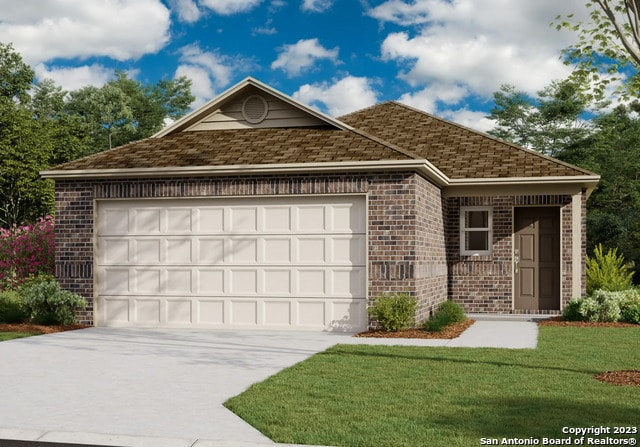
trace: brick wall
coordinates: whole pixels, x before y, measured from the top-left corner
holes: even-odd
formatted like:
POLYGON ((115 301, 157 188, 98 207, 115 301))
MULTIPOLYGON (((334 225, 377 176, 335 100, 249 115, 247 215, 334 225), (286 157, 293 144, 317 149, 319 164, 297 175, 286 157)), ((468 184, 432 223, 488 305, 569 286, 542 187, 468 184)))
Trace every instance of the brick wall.
POLYGON ((94 202, 99 199, 282 195, 368 193, 369 245, 368 289, 370 302, 382 292, 406 291, 417 297, 422 306, 417 316, 422 321, 434 305, 445 299, 447 286, 443 207, 440 190, 418 175, 412 173, 341 175, 322 176, 302 175, 282 177, 259 176, 255 177, 148 179, 77 181, 66 180, 56 182, 56 274, 63 287, 85 296, 91 305, 79 316, 83 323, 93 324, 94 274, 93 270, 94 224, 94 202))
MULTIPOLYGON (((513 229, 512 217, 514 207, 539 206, 560 207, 561 261, 561 306, 571 298, 572 270, 571 248, 572 244, 572 208, 570 195, 523 195, 517 196, 473 197, 456 197, 448 198, 446 218, 448 228, 447 241, 449 276, 449 297, 461 303, 468 312, 480 312, 509 313, 513 311, 512 273, 513 229), (459 218, 461 206, 491 206, 493 211, 493 231, 492 252, 491 256, 460 256, 459 218)), ((586 234, 584 221, 582 227, 582 235, 586 234)), ((586 247, 586 241, 583 236, 582 245, 586 247)))

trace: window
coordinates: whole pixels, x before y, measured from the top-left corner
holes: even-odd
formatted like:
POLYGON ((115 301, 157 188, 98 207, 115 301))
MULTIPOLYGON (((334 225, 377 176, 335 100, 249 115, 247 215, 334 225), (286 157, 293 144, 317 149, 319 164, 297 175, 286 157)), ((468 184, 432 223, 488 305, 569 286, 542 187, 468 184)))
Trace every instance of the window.
POLYGON ((461 255, 474 256, 490 255, 492 246, 492 209, 489 207, 461 207, 460 222, 460 241, 461 255))

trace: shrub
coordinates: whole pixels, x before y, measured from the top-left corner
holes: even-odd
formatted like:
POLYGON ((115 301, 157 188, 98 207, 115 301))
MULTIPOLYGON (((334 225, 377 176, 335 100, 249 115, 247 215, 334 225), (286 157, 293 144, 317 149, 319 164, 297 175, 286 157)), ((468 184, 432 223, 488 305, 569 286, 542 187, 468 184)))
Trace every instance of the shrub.
POLYGON ((595 248, 593 257, 587 256, 586 260, 587 294, 591 294, 600 289, 608 291, 622 291, 631 287, 634 273, 631 269, 631 266, 625 263, 624 256, 617 254, 617 248, 608 250, 604 255, 602 244, 598 244, 595 248))
POLYGON ((5 291, 0 293, 0 323, 21 323, 25 321, 28 315, 23 306, 22 301, 17 291, 5 291))
POLYGON ((585 321, 581 313, 581 308, 582 298, 572 298, 567 304, 563 311, 562 315, 564 320, 569 321, 585 321))
POLYGON ((620 305, 620 310, 621 314, 620 321, 628 323, 636 324, 640 324, 640 294, 634 290, 633 293, 629 293, 621 300, 620 305))
POLYGON ((369 308, 369 314, 376 319, 384 331, 391 332, 396 332, 410 328, 415 324, 415 313, 417 306, 417 299, 407 293, 395 293, 391 294, 383 294, 377 298, 375 304, 369 308))
POLYGON ((59 284, 52 278, 44 277, 46 278, 35 279, 24 285, 21 289, 26 310, 34 323, 46 325, 62 325, 73 324, 77 322, 76 313, 76 309, 82 309, 86 308, 87 304, 85 299, 78 295, 61 289, 59 284))
POLYGON ((13 288, 21 284, 30 276, 44 274, 52 274, 54 269, 55 246, 54 241, 54 222, 52 216, 46 216, 34 224, 22 226, 14 225, 8 229, 0 228, 0 289, 13 288))
POLYGON ((634 289, 613 292, 602 290, 597 290, 592 296, 585 298, 575 298, 570 301, 563 311, 564 320, 573 321, 606 322, 613 322, 622 321, 640 324, 640 293, 634 289))
POLYGON ((439 305, 436 311, 427 322, 425 322, 423 329, 429 332, 438 332, 443 328, 453 323, 465 321, 466 315, 461 305, 451 300, 447 300, 439 305))

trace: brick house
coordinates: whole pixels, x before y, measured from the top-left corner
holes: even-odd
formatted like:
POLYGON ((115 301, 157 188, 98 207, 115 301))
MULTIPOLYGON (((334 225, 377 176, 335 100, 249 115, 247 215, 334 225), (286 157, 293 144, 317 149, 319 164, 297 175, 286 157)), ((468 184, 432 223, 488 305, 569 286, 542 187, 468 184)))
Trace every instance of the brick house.
POLYGON ((85 296, 91 305, 80 316, 85 323, 108 326, 282 328, 329 330, 361 330, 369 326, 367 307, 381 292, 406 291, 419 298, 418 320, 424 320, 438 303, 451 298, 471 312, 512 313, 551 313, 559 311, 569 299, 585 292, 585 202, 600 178, 595 174, 394 102, 382 103, 337 119, 322 114, 250 77, 152 137, 58 166, 41 174, 56 181, 56 275, 63 287, 85 296))

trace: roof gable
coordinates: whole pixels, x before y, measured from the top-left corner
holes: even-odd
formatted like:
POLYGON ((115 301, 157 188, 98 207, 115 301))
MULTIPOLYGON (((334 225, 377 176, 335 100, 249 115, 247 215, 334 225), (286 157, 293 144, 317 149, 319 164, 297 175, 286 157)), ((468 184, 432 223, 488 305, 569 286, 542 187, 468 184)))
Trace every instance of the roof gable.
POLYGON ((228 130, 233 129, 272 128, 325 127, 346 130, 349 126, 321 113, 266 85, 250 77, 233 87, 156 134, 151 138, 159 138, 179 132, 228 130))

